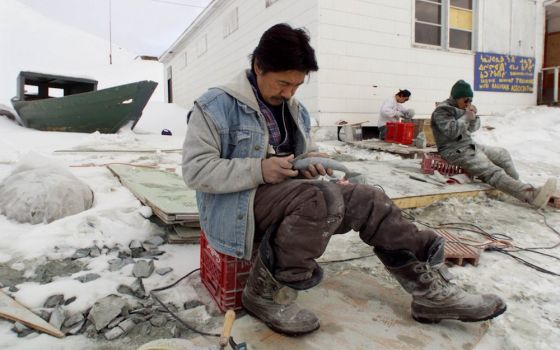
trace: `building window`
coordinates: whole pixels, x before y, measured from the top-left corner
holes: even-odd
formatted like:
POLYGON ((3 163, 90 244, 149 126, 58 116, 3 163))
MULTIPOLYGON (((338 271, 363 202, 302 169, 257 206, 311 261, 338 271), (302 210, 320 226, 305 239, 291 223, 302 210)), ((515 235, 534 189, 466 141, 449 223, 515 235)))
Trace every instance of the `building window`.
POLYGON ((415 43, 437 46, 445 48, 468 50, 472 50, 473 26, 474 21, 473 10, 473 2, 476 0, 415 0, 415 18, 414 39, 415 43))
POLYGON ((223 25, 223 37, 225 38, 238 29, 239 22, 238 21, 238 9, 237 7, 232 11, 224 18, 223 25))

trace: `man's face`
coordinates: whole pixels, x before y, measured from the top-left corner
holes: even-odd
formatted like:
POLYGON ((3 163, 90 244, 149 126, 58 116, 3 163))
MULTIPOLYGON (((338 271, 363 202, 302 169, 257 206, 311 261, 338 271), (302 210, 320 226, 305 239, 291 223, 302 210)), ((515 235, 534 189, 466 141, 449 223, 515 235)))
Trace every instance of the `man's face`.
POLYGON ((295 70, 291 70, 278 72, 271 72, 263 73, 256 65, 255 69, 258 88, 261 95, 266 103, 276 106, 282 104, 283 101, 291 98, 295 93, 298 88, 304 81, 306 74, 305 72, 295 70))
POLYGON ((466 109, 471 103, 472 102, 472 98, 470 97, 460 97, 462 98, 458 98, 457 101, 458 108, 462 109, 466 109))
POLYGON ((404 103, 409 100, 409 97, 401 96, 397 95, 396 97, 396 101, 401 104, 404 103))

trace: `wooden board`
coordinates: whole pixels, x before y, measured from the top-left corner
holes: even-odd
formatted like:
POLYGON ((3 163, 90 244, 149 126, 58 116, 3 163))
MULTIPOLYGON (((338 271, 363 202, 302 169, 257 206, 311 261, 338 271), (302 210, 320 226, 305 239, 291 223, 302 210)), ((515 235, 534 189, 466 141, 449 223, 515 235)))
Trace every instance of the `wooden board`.
POLYGON ((56 337, 62 338, 66 335, 60 331, 22 305, 11 298, 0 290, 0 317, 21 323, 29 327, 56 337))
POLYGON ((417 148, 411 145, 405 145, 393 143, 389 143, 378 139, 367 139, 369 140, 357 141, 348 141, 347 143, 359 148, 380 151, 397 154, 403 157, 408 158, 414 158, 421 157, 423 153, 436 152, 438 151, 435 147, 417 148))
POLYGON ((489 194, 494 194, 498 192, 498 190, 484 188, 486 189, 481 189, 464 191, 441 193, 434 193, 434 194, 410 196, 397 198, 391 198, 396 206, 402 209, 406 209, 422 207, 427 206, 435 202, 451 198, 464 198, 475 197, 480 193, 485 192, 489 194))
POLYGON ((198 209, 196 203, 195 191, 188 188, 181 177, 175 173, 163 171, 157 169, 142 167, 137 167, 121 164, 113 164, 106 166, 114 175, 118 177, 122 184, 130 190, 142 203, 152 208, 154 214, 167 224, 172 224, 182 222, 194 222, 198 221, 198 209))
POLYGON ((411 297, 394 281, 385 281, 358 270, 347 270, 329 277, 316 287, 299 294, 298 303, 303 307, 310 309, 320 317, 321 327, 316 332, 300 337, 289 337, 273 332, 261 322, 248 315, 241 317, 235 321, 232 335, 237 342, 246 342, 254 349, 292 350, 297 349, 321 350, 340 349, 365 350, 373 349, 426 350, 434 349, 461 350, 475 348, 485 334, 489 326, 488 322, 466 323, 454 321, 444 321, 435 325, 420 324, 412 319, 410 315, 411 297))

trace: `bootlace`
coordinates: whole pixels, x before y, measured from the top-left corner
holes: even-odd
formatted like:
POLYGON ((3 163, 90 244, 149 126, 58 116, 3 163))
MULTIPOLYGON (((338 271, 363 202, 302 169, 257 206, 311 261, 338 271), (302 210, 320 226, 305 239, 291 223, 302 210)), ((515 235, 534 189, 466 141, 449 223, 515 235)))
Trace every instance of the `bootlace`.
POLYGON ((431 300, 441 300, 449 298, 451 296, 456 294, 456 286, 452 283, 444 280, 437 269, 425 263, 419 263, 421 264, 416 264, 413 268, 415 272, 419 274, 419 281, 424 284, 428 286, 428 291, 422 296, 431 300))

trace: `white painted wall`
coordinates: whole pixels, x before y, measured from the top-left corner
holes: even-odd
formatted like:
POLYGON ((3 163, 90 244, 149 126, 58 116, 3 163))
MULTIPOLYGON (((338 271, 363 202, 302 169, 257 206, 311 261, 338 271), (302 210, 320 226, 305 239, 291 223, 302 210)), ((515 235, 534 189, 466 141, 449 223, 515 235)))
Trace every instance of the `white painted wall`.
MULTIPOLYGON (((405 1, 381 0, 320 0, 319 11, 319 110, 321 125, 331 125, 338 119, 358 121, 367 120, 376 125, 379 108, 383 100, 393 95, 400 89, 410 89, 413 98, 405 105, 415 109, 418 115, 430 115, 436 102, 447 98, 452 84, 459 79, 464 79, 472 84, 474 80, 474 53, 460 51, 446 51, 442 49, 421 47, 413 43, 414 11, 414 0, 405 1)), ((493 0, 479 2, 477 15, 479 27, 475 51, 480 51, 537 57, 537 72, 542 63, 544 20, 542 0, 536 2, 525 0, 493 0)), ((499 93, 475 91, 475 101, 481 113, 489 114, 536 104, 536 86, 534 94, 499 93)))
MULTIPOLYGON (((418 115, 430 116, 435 102, 447 99, 452 83, 463 78, 472 84, 474 80, 474 54, 470 52, 445 50, 413 44, 414 18, 414 0, 279 0, 270 7, 265 9, 265 0, 215 0, 213 4, 221 5, 208 19, 200 22, 200 28, 192 31, 182 45, 173 49, 174 53, 165 57, 164 64, 173 66, 174 102, 190 109, 194 100, 208 88, 225 82, 241 70, 249 67, 248 56, 257 44, 262 33, 273 24, 285 22, 297 27, 304 26, 310 31, 312 44, 318 56, 319 72, 311 75, 309 82, 300 88, 297 95, 322 125, 333 125, 336 120, 360 121, 367 120, 375 126, 382 101, 404 88, 412 90, 412 97, 407 106, 415 109, 418 115), (223 39, 223 21, 234 7, 238 7, 239 29, 223 39), (200 56, 196 55, 196 47, 203 35, 207 35, 207 52, 200 56), (189 64, 184 68, 183 55, 186 50, 189 64)), ((536 57, 536 72, 541 69, 544 44, 544 0, 479 0, 475 12, 476 22, 474 51, 479 51, 536 57)), ((504 93, 475 91, 475 102, 481 114, 492 114, 536 104, 536 84, 534 93, 504 93)))
MULTIPOLYGON (((195 31, 179 49, 175 47, 174 54, 169 56, 170 62, 165 61, 166 69, 170 63, 173 71, 174 102, 186 108, 191 108, 193 101, 209 88, 215 86, 223 84, 243 70, 250 68, 250 61, 248 57, 257 45, 262 33, 274 24, 285 22, 295 27, 305 27, 309 31, 311 38, 311 45, 316 48, 317 40, 317 28, 318 20, 316 0, 280 0, 265 9, 265 0, 227 0, 215 2, 223 5, 204 22, 200 29, 195 31), (238 6, 239 28, 224 39, 223 35, 223 20, 238 6), (200 39, 206 35, 207 39, 207 51, 198 57, 196 50, 200 39), (188 58, 188 66, 184 66, 184 54, 186 50, 188 58)), ((297 96, 312 113, 317 110, 317 77, 312 72, 308 82, 298 89, 297 96)))

